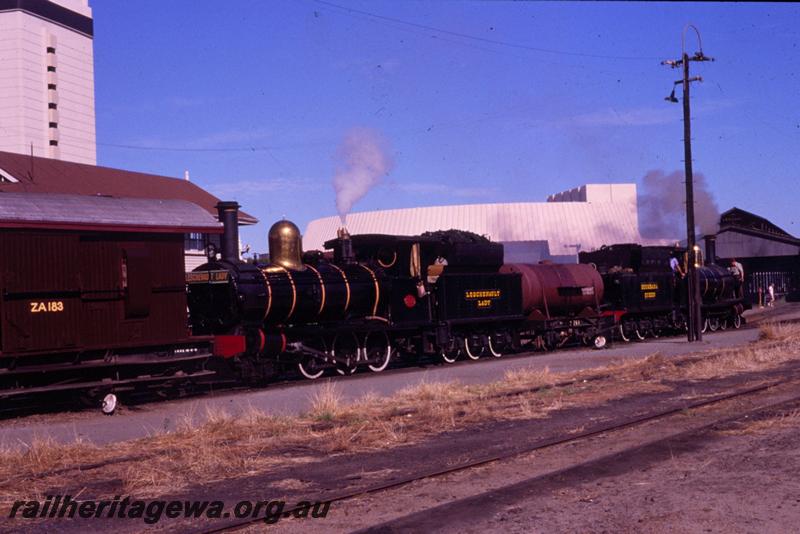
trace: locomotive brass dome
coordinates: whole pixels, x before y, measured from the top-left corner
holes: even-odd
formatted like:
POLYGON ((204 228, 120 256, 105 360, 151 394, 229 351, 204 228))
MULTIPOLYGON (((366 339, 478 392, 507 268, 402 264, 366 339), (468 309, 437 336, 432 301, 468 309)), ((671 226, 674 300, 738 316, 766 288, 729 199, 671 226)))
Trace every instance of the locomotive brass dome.
POLYGON ((297 226, 293 223, 287 220, 281 220, 272 225, 268 233, 268 239, 270 258, 271 264, 276 265, 292 270, 304 270, 305 268, 302 262, 302 236, 297 226))

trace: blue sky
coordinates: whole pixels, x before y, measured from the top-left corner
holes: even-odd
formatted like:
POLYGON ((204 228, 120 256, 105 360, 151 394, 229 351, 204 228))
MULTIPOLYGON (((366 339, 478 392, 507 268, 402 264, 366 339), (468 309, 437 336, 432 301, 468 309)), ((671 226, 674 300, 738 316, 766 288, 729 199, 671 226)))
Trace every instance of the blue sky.
MULTIPOLYGON (((221 198, 236 200, 263 222, 243 231, 243 240, 260 252, 266 249, 266 230, 284 215, 302 228, 314 218, 336 214, 333 180, 338 146, 354 127, 379 132, 395 165, 354 207, 354 211, 426 205, 545 200, 546 195, 585 183, 638 182, 651 170, 669 173, 683 169, 681 106, 664 101, 681 72, 659 65, 660 60, 679 57, 683 25, 693 22, 701 33, 704 52, 717 60, 691 66, 705 81, 692 87, 694 169, 704 175, 721 211, 736 206, 766 217, 796 236, 800 233, 798 163, 800 151, 800 93, 798 37, 800 4, 583 3, 335 0, 334 4, 318 1, 90 0, 95 20, 95 89, 99 164, 178 177, 188 168, 192 180, 221 198)), ((698 50, 694 33, 687 34, 687 52, 698 50)))

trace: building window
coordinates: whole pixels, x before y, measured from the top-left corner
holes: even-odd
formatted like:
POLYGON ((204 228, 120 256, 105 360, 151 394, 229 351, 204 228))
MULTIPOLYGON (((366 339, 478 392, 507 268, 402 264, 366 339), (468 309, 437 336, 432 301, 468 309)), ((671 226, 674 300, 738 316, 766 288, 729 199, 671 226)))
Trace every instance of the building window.
POLYGON ((48 108, 51 109, 57 109, 57 104, 52 102, 50 103, 48 103, 48 108))
POLYGON ((58 127, 58 123, 56 122, 49 122, 49 128, 56 128, 58 127))
POLYGON ((50 146, 58 146, 58 141, 56 140, 50 140, 49 143, 50 146))
POLYGON ((201 233, 196 233, 194 232, 185 234, 185 250, 204 250, 206 245, 205 240, 205 236, 201 233))
POLYGON ((49 46, 47 47, 46 48, 46 52, 54 54, 56 51, 55 47, 49 46))
POLYGON ((48 90, 56 90, 56 84, 50 83, 47 86, 48 90))
POLYGON ((47 72, 56 72, 56 67, 54 66, 48 66, 47 68, 47 72))

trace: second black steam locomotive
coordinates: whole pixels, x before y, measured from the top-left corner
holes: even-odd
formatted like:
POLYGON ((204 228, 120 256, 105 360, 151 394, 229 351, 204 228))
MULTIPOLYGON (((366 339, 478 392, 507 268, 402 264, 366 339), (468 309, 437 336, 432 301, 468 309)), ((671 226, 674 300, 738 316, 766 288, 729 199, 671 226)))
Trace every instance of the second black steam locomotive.
POLYGON ((683 275, 689 261, 695 261, 699 278, 702 315, 702 332, 730 327, 739 328, 742 324, 742 313, 749 304, 743 297, 741 282, 727 269, 712 263, 703 264, 702 256, 693 258, 673 247, 663 246, 643 246, 636 244, 619 244, 603 247, 596 251, 579 253, 580 262, 594 266, 602 274, 605 290, 605 311, 614 315, 617 336, 624 341, 635 339, 641 340, 648 336, 657 337, 661 334, 685 330, 687 322, 687 280, 683 275), (679 259, 683 267, 673 271, 670 267, 671 258, 679 259))

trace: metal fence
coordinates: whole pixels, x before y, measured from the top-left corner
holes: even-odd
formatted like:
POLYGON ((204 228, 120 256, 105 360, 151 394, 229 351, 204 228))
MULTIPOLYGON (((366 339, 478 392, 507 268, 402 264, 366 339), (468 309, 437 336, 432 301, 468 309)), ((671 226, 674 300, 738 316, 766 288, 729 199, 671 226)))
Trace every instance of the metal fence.
POLYGON ((747 296, 753 304, 764 303, 768 292, 768 288, 770 284, 774 284, 774 292, 776 299, 796 290, 798 286, 796 273, 789 271, 759 271, 747 274, 745 288, 747 296))

